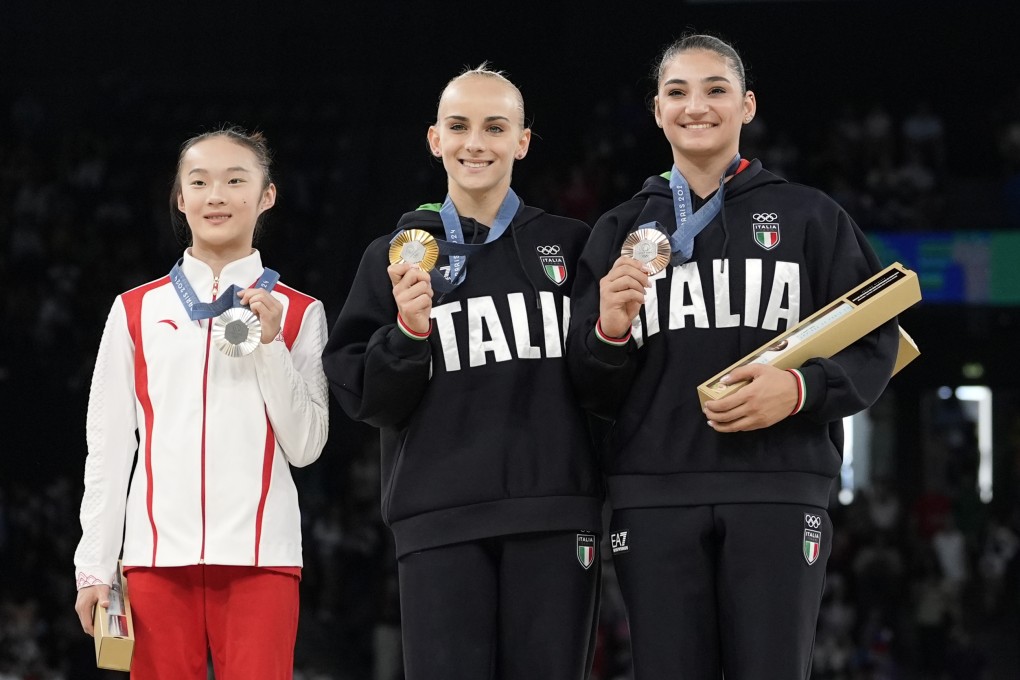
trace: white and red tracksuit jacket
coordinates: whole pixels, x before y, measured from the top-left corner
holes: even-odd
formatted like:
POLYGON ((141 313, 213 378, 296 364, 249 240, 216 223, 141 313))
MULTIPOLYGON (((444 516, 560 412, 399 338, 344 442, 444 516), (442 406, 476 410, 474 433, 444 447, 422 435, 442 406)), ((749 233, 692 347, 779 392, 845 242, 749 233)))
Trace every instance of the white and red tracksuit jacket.
MULTIPOLYGON (((320 360, 327 333, 323 303, 278 282, 271 294, 285 306, 281 333, 273 343, 261 344, 249 356, 228 357, 211 344, 211 320, 191 321, 167 276, 119 295, 108 317, 95 365, 87 414, 87 458, 80 516, 83 534, 75 554, 77 587, 111 582, 123 544, 123 566, 176 566, 206 564, 298 567, 302 565, 300 515, 297 494, 288 466, 307 466, 319 457, 328 435, 328 391, 320 360)), ((232 284, 250 288, 264 272, 259 252, 226 265, 216 280, 210 267, 185 252, 182 269, 201 301, 208 302, 232 284)))

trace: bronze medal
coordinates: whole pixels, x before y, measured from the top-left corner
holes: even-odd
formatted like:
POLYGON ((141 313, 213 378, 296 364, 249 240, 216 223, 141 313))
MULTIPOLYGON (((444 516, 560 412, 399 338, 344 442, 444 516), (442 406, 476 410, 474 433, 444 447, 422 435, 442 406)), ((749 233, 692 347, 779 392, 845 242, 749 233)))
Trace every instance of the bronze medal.
POLYGON ((642 263, 644 270, 653 275, 663 270, 670 263, 671 250, 668 237, 657 229, 643 228, 630 233, 625 240, 621 249, 621 255, 634 258, 642 263))

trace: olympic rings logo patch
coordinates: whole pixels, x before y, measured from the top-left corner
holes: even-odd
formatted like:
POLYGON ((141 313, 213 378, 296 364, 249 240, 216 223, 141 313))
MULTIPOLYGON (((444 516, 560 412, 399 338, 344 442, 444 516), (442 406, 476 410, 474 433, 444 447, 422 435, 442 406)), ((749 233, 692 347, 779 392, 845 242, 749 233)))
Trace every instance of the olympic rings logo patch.
POLYGON ((542 246, 537 246, 536 249, 539 254, 544 255, 555 255, 559 254, 560 250, 560 245, 554 245, 548 246, 544 245, 542 246))
POLYGON ((767 213, 756 213, 752 214, 752 217, 756 222, 769 223, 775 222, 778 218, 778 214, 773 212, 767 213))
POLYGON ((805 514, 804 518, 805 520, 805 525, 809 527, 814 529, 818 529, 821 524, 821 520, 820 516, 809 514, 805 514))

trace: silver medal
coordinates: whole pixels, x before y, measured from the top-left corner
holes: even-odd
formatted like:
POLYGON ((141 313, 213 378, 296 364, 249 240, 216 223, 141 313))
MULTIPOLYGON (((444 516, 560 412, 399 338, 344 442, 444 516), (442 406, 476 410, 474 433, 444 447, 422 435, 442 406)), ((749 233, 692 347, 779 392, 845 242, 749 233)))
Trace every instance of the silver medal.
POLYGON ((261 324, 257 316, 249 309, 245 307, 236 307, 227 310, 214 319, 212 330, 212 341, 219 350, 230 357, 238 357, 248 355, 256 349, 261 340, 261 324))

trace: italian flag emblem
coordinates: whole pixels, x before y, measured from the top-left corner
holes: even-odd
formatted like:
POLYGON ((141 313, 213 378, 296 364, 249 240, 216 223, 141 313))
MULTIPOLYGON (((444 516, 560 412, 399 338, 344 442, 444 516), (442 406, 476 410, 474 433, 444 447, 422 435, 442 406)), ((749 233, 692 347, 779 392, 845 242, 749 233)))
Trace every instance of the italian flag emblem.
POLYGON ((539 256, 546 276, 556 285, 562 285, 567 278, 567 270, 565 260, 563 256, 539 256))
POLYGON ((803 543, 803 551, 804 557, 808 565, 814 564, 818 559, 820 551, 821 532, 809 529, 805 529, 803 543))
POLYGON ((778 223, 753 223, 752 225, 755 242, 761 247, 766 250, 770 250, 776 247, 780 241, 780 232, 778 223))
POLYGON ((586 570, 594 563, 595 553, 595 536, 592 534, 577 534, 577 558, 582 567, 586 570))

